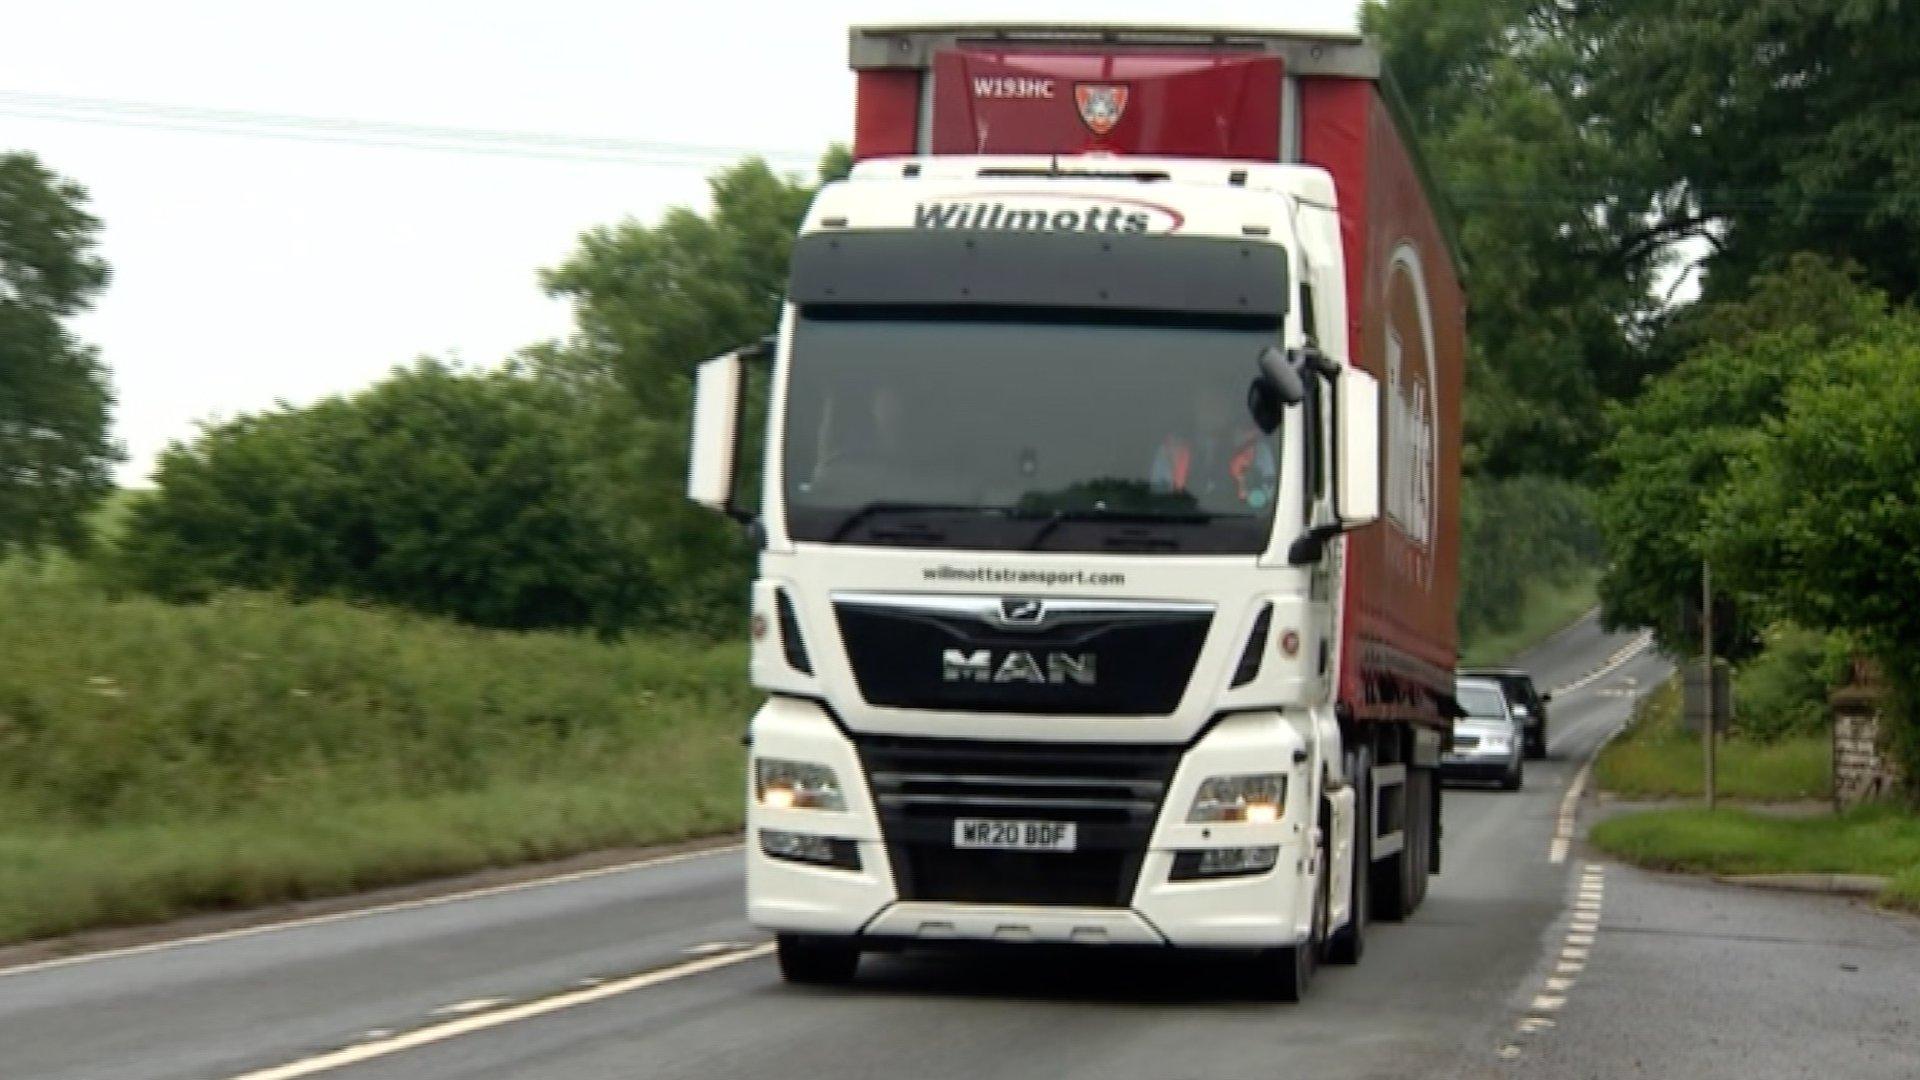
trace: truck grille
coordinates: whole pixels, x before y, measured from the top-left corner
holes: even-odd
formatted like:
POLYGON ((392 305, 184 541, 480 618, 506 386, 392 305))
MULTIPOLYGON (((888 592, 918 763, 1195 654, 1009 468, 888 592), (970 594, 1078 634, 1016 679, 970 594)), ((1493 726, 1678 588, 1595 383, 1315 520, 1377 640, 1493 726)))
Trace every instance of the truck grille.
POLYGON ((876 804, 901 900, 916 900, 1125 908, 1130 902, 1150 837, 1180 752, 1180 747, 978 742, 961 740, 865 736, 855 739, 876 804), (1075 823, 1077 850, 1071 853, 958 850, 953 847, 954 820, 965 817, 1075 823))
POLYGON ((1169 715, 1177 708, 1204 646, 1214 613, 1209 606, 1046 599, 1040 622, 1013 626, 997 617, 1003 603, 1017 603, 1018 598, 834 594, 834 608, 847 657, 865 701, 894 708, 1067 715, 1169 715), (955 660, 978 660, 979 669, 953 667, 955 660))

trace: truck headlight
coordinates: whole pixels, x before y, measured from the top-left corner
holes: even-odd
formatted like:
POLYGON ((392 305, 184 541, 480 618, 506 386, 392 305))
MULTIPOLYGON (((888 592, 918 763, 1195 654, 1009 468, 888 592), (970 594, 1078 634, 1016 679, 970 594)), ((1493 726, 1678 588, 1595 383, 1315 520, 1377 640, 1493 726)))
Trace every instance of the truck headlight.
POLYGON ((1187 819, 1189 823, 1202 824, 1240 822, 1255 824, 1269 824, 1279 820, 1285 798, 1287 779, 1283 773, 1213 776, 1203 782, 1196 794, 1187 819))
POLYGON ((846 810, 844 794, 833 769, 825 765, 774 758, 760 758, 755 760, 755 786, 756 796, 761 805, 775 809, 810 809, 840 811, 846 810))

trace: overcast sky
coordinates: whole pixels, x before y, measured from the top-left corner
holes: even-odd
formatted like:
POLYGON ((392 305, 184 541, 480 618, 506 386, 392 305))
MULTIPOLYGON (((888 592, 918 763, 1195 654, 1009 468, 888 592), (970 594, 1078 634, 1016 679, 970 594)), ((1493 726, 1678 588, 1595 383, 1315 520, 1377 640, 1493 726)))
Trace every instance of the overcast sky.
POLYGON ((512 3, 339 0, 305 5, 204 0, 108 3, 9 4, 0 49, 0 150, 26 150, 88 189, 114 280, 77 332, 101 348, 119 399, 115 429, 130 454, 121 481, 141 484, 167 442, 192 438, 197 423, 353 390, 426 353, 484 366, 570 328, 569 310, 540 294, 535 271, 564 260, 582 230, 628 218, 650 223, 672 204, 705 204, 704 176, 748 151, 800 170, 831 142, 851 138, 852 83, 845 57, 847 25, 942 20, 1032 19, 1352 29, 1356 0, 1017 3, 825 0, 794 4, 569 0, 512 3), (659 144, 620 163, 528 154, 525 139, 485 154, 417 148, 430 126, 659 144), (326 117, 362 122, 342 131, 293 121, 326 117), (234 111, 294 118, 243 122, 234 111))

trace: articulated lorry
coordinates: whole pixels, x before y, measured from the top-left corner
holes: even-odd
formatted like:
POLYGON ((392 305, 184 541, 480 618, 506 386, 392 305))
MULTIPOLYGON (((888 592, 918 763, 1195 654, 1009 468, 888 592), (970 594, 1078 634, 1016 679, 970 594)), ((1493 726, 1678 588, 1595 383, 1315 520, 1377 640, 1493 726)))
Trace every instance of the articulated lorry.
POLYGON ((1319 961, 1357 962, 1369 918, 1400 919, 1417 908, 1440 861, 1439 754, 1457 707, 1453 695, 1464 306, 1454 253, 1374 50, 1354 35, 1201 29, 954 25, 853 30, 857 109, 853 174, 819 192, 794 246, 789 296, 776 335, 702 365, 696 381, 689 496, 749 523, 761 545, 751 607, 751 677, 769 696, 750 723, 746 871, 750 921, 775 933, 783 976, 807 983, 851 979, 865 950, 964 945, 1138 946, 1233 952, 1264 995, 1297 1000, 1319 961), (741 470, 743 415, 765 403, 764 464, 741 470))

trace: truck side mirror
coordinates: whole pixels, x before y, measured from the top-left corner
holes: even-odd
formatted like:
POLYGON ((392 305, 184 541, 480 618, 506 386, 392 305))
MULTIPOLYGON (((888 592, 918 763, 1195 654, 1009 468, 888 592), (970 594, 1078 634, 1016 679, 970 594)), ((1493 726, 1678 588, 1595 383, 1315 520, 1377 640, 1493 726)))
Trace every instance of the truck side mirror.
POLYGON ((1268 387, 1282 405, 1294 405, 1304 400, 1306 394, 1305 383, 1298 366, 1286 351, 1274 345, 1266 345, 1259 354, 1257 360, 1261 383, 1268 387))
POLYGON ((1356 367, 1341 367, 1336 384, 1336 511, 1342 530, 1356 529, 1376 521, 1380 515, 1381 485, 1380 439, 1381 433, 1379 384, 1373 376, 1356 367))
POLYGON ((734 504, 738 467, 738 443, 745 396, 745 364, 738 350, 709 360, 699 366, 696 377, 687 486, 689 500, 744 522, 752 520, 752 513, 734 504))

